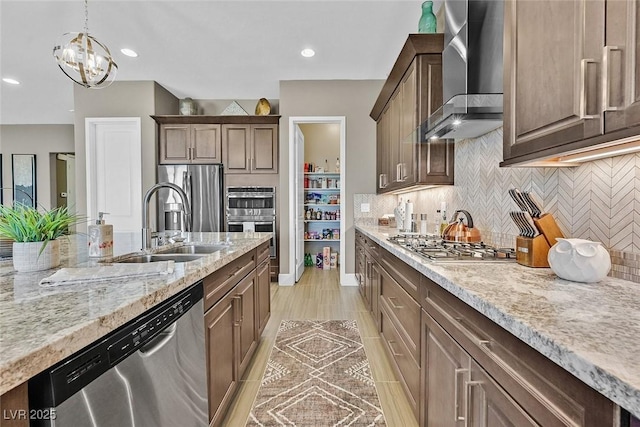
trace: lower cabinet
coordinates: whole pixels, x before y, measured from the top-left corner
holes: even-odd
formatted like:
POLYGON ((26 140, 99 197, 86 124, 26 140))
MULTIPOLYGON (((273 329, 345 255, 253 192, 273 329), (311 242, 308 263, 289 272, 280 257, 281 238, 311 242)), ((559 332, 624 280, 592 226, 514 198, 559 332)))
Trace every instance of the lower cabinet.
POLYGON ((356 231, 356 269, 365 301, 375 319, 392 366, 421 427, 498 427, 505 426, 612 427, 617 425, 615 404, 543 355, 383 248, 378 248, 378 256, 367 264, 366 236, 356 231))
POLYGON ((257 301, 255 293, 257 278, 255 272, 247 276, 238 284, 235 291, 234 299, 236 302, 238 317, 236 321, 239 332, 239 363, 238 367, 240 376, 244 373, 252 357, 256 347, 257 341, 256 316, 255 310, 257 301))
POLYGON ((256 314, 256 328, 258 333, 258 337, 262 334, 270 317, 270 307, 271 309, 270 300, 270 259, 268 257, 260 263, 256 270, 257 281, 256 284, 256 299, 257 305, 256 314))
POLYGON ((424 370, 422 385, 423 404, 421 414, 421 425, 428 426, 456 427, 460 426, 495 427, 508 426, 521 427, 538 425, 459 345, 440 325, 423 310, 422 316, 423 366, 428 368, 424 370))
POLYGON ((236 325, 238 317, 235 301, 237 300, 236 295, 229 293, 214 305, 204 316, 206 336, 205 344, 207 351, 207 373, 209 408, 209 421, 211 426, 217 426, 222 422, 225 412, 229 405, 238 385, 238 362, 237 351, 239 336, 236 325))
POLYGON ((205 310, 204 317, 206 337, 208 394, 209 402, 209 423, 211 427, 216 427, 221 425, 235 393, 239 382, 251 361, 261 334, 270 316, 270 292, 268 242, 253 251, 244 255, 204 279, 205 289, 205 310), (256 258, 260 261, 256 269, 256 258))

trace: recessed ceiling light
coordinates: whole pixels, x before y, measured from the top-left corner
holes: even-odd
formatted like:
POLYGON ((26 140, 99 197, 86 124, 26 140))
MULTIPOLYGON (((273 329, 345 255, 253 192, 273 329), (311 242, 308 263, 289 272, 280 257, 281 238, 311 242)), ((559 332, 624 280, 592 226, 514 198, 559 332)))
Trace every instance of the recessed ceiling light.
POLYGON ((463 122, 459 119, 456 119, 451 123, 456 126, 461 124, 463 122))
POLYGON ((74 109, 70 109, 69 112, 74 112, 74 109))
POLYGON ((124 48, 120 51, 125 55, 131 57, 137 57, 138 55, 136 52, 131 49, 125 48, 124 48))
POLYGON ((10 78, 3 78, 2 80, 7 83, 10 84, 15 85, 19 85, 20 83, 20 82, 14 79, 10 78))
POLYGON ((301 55, 304 57, 309 58, 314 56, 315 55, 315 51, 313 49, 309 48, 306 48, 301 51, 301 55))

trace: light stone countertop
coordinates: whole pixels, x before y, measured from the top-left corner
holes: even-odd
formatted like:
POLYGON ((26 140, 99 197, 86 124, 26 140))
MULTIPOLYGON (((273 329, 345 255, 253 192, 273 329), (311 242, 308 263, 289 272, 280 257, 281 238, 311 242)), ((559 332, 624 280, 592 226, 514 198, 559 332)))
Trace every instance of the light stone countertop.
POLYGON ((398 233, 395 228, 368 226, 355 227, 393 254, 478 311, 635 416, 640 418, 640 284, 609 277, 597 283, 587 284, 561 280, 548 268, 530 268, 514 263, 436 263, 428 261, 388 241, 387 238, 398 233))
MULTIPOLYGON (((194 243, 212 244, 222 242, 230 243, 229 248, 187 263, 176 263, 173 274, 141 278, 49 287, 43 287, 38 284, 41 279, 53 274, 56 270, 28 273, 16 273, 10 261, 0 261, 0 394, 4 393, 58 362, 213 272, 270 239, 272 233, 183 233, 186 241, 172 246, 194 243)), ((86 236, 75 235, 68 238, 68 243, 63 241, 62 267, 88 267, 97 265, 97 260, 88 260, 86 236)), ((115 233, 114 261, 131 252, 140 253, 140 233, 115 233)))

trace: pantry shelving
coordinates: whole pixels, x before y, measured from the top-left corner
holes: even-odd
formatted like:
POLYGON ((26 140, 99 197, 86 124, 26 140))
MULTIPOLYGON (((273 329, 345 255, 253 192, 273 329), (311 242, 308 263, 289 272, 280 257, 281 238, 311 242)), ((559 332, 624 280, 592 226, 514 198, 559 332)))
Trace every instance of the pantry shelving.
POLYGON ((310 172, 304 172, 304 192, 305 228, 304 232, 305 252, 315 254, 322 251, 322 247, 331 246, 333 252, 338 250, 337 245, 341 240, 340 220, 341 216, 340 183, 340 173, 310 172))

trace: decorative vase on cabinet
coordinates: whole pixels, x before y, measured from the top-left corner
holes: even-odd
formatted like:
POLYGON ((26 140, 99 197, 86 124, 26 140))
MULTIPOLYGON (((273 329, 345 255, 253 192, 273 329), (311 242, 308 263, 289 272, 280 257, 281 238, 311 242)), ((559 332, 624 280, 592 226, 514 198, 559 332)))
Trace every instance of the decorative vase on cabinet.
POLYGON ((437 22, 436 17, 432 11, 433 3, 431 0, 428 0, 422 3, 422 14, 419 21, 418 28, 418 33, 436 33, 437 26, 437 22))

